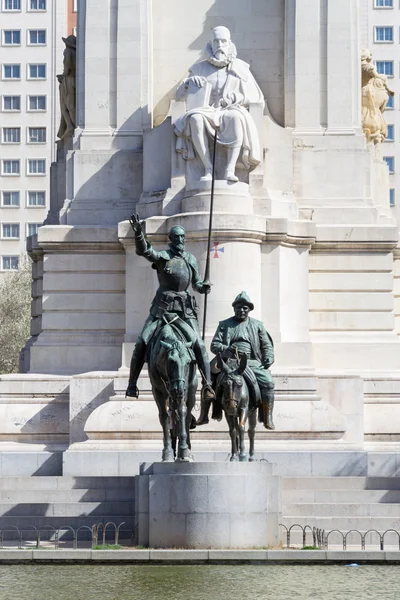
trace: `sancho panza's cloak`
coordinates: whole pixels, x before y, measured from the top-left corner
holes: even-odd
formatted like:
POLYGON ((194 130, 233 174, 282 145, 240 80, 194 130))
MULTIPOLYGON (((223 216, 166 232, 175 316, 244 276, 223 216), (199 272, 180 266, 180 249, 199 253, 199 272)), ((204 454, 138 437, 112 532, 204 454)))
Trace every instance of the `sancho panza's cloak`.
MULTIPOLYGON (((231 120, 225 116, 234 111, 235 115, 239 118, 243 131, 243 139, 241 157, 241 161, 246 169, 253 169, 261 162, 261 155, 259 139, 254 122, 247 109, 250 104, 255 103, 264 105, 264 100, 262 92, 250 71, 249 65, 245 62, 236 58, 227 67, 227 78, 223 88, 214 99, 212 93, 210 101, 213 105, 192 109, 175 121, 175 132, 177 136, 176 150, 182 154, 184 159, 195 159, 195 153, 191 138, 189 117, 194 114, 202 115, 209 135, 213 137, 215 133, 215 126, 219 126, 217 138, 218 143, 227 146, 234 146, 236 141, 231 120), (218 106, 220 98, 225 99, 228 105, 225 109, 218 106), (235 100, 233 105, 228 98, 228 94, 233 94, 235 100)), ((216 71, 217 67, 213 66, 207 59, 193 65, 189 72, 189 76, 199 76, 207 79, 216 71)))

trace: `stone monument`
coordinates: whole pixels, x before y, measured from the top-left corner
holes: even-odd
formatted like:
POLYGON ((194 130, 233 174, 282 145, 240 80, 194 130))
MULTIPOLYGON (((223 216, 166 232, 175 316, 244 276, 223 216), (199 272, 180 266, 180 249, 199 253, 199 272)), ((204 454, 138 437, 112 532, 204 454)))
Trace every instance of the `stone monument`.
MULTIPOLYGON (((274 430, 258 429, 258 455, 276 464, 277 473, 310 473, 318 463, 326 474, 335 474, 345 462, 347 474, 368 463, 368 452, 380 451, 400 433, 400 374, 398 284, 398 226, 390 212, 386 166, 376 154, 376 144, 367 140, 362 129, 361 51, 359 39, 357 0, 337 0, 323 4, 317 0, 253 0, 249 3, 204 0, 183 3, 179 0, 117 0, 110 4, 81 0, 78 21, 76 80, 76 128, 65 158, 65 190, 57 224, 42 226, 29 247, 34 263, 32 338, 26 349, 26 373, 0 378, 0 451, 17 459, 21 475, 42 471, 59 475, 62 455, 64 475, 108 475, 137 473, 139 462, 159 459, 160 423, 145 368, 138 383, 142 397, 125 399, 131 355, 157 287, 156 275, 135 251, 135 240, 128 218, 135 211, 146 221, 146 235, 156 251, 163 249, 173 226, 185 227, 187 250, 197 258, 201 274, 211 252, 211 284, 205 342, 207 349, 219 322, 231 314, 232 299, 245 288, 254 306, 254 317, 263 323, 274 341, 275 360, 272 370, 275 386, 274 430), (207 175, 207 147, 211 153, 215 129, 217 133, 215 200, 211 248, 207 241, 211 183, 207 175), (228 52, 227 66, 213 66, 203 51, 207 44, 231 48, 228 29, 237 49, 237 58, 228 52), (235 81, 235 106, 213 105, 224 97, 220 78, 235 81), (182 84, 190 67, 193 77, 205 77, 208 85, 182 84), (202 154, 193 139, 204 141, 202 154), (178 88, 188 95, 175 97, 178 88)), ((225 460, 231 447, 225 424, 213 421, 193 431, 196 461, 225 460)))

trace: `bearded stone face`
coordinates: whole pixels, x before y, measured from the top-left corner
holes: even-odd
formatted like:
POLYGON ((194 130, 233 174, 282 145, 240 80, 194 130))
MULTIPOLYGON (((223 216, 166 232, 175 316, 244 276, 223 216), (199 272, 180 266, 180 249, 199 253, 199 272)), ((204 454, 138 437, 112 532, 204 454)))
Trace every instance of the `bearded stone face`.
POLYGON ((232 43, 229 30, 225 27, 220 26, 213 29, 213 38, 207 46, 206 51, 209 62, 215 66, 220 67, 227 66, 235 58, 237 54, 235 45, 232 43))

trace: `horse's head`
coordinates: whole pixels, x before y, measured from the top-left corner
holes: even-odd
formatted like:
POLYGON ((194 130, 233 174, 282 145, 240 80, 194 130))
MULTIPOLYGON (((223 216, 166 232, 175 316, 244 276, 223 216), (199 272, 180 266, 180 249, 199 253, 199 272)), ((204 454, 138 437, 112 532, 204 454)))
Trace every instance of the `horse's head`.
POLYGON ((179 402, 184 398, 186 390, 186 385, 188 378, 189 367, 193 360, 193 356, 189 349, 192 347, 192 342, 184 342, 178 339, 171 339, 165 339, 160 341, 161 347, 165 349, 167 358, 166 362, 167 386, 172 398, 179 402))
POLYGON ((243 374, 247 366, 247 359, 246 355, 242 355, 240 362, 236 360, 229 360, 228 365, 223 359, 219 353, 217 356, 217 365, 221 372, 218 385, 222 390, 222 406, 225 412, 230 416, 236 417, 243 401, 247 396, 244 381, 243 374))

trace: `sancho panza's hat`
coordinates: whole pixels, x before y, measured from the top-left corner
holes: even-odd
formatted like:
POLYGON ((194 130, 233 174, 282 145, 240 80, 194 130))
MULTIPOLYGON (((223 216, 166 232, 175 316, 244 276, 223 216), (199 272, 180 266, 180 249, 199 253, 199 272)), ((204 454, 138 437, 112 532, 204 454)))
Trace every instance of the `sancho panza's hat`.
POLYGON ((232 305, 234 307, 238 304, 245 304, 250 307, 249 308, 250 310, 254 310, 254 305, 251 301, 248 295, 245 291, 241 291, 236 297, 232 305))

